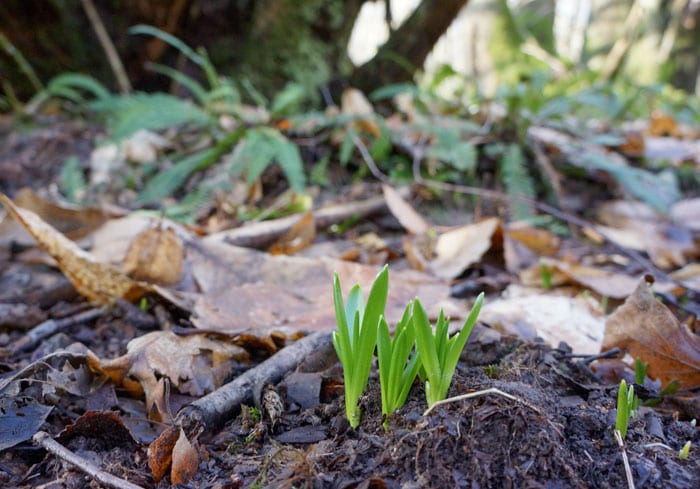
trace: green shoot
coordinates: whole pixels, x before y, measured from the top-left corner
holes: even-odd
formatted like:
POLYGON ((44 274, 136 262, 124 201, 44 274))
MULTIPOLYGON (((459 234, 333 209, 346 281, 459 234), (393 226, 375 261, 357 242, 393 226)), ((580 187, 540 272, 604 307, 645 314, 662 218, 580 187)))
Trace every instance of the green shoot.
POLYGON ((688 458, 691 446, 691 442, 692 441, 688 440, 679 452, 679 457, 681 460, 685 460, 688 458))
POLYGON ((471 311, 460 332, 451 338, 449 338, 448 330, 449 322, 445 317, 441 309, 434 333, 427 315, 419 300, 415 299, 413 306, 413 322, 415 333, 417 349, 423 367, 425 371, 425 391, 429 408, 437 402, 446 398, 459 358, 476 321, 483 302, 483 292, 477 298, 471 311))
POLYGON ((640 358, 636 358, 634 366, 635 371, 635 375, 634 382, 639 385, 643 385, 646 374, 649 364, 643 362, 640 358))
POLYGON ((377 352, 381 389, 382 411, 384 415, 384 428, 387 429, 389 417, 393 412, 403 406, 420 367, 419 355, 416 351, 409 360, 414 344, 414 333, 412 311, 412 305, 410 302, 396 327, 393 340, 390 336, 388 324, 383 317, 380 319, 377 340, 377 352))
POLYGON ((343 300, 341 286, 337 273, 334 277, 334 286, 333 295, 336 319, 338 330, 333 333, 333 344, 344 371, 345 397, 346 413, 348 421, 353 428, 359 426, 361 414, 358 402, 367 385, 377 339, 378 324, 384 312, 388 291, 388 266, 385 266, 376 277, 369 293, 366 308, 363 303, 363 297, 359 285, 355 285, 349 293, 345 304, 343 300))
POLYGON ((617 405, 617 409, 615 429, 620 432, 621 437, 625 439, 630 419, 636 415, 636 411, 638 407, 639 401, 638 397, 634 394, 634 386, 632 385, 628 388, 625 379, 621 380, 618 392, 617 405))

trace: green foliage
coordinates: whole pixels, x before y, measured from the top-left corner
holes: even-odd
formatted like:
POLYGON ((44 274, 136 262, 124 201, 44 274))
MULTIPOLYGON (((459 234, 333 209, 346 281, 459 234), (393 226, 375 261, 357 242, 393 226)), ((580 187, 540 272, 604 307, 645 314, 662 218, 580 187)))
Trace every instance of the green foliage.
POLYGON ((209 123, 211 119, 204 111, 188 101, 163 93, 146 94, 142 92, 129 95, 115 96, 93 102, 89 105, 93 110, 106 116, 108 126, 113 137, 118 140, 125 138, 141 129, 160 130, 175 126, 188 124, 199 126, 209 123))
POLYGON ((59 185, 67 200, 73 203, 79 203, 83 194, 87 188, 87 184, 79 161, 77 157, 71 156, 65 161, 63 166, 59 175, 59 185))
POLYGON ((383 317, 380 319, 377 337, 377 354, 381 388, 382 412, 385 417, 384 424, 385 430, 388 425, 388 416, 398 409, 403 406, 420 367, 419 356, 417 352, 411 353, 414 349, 414 336, 412 303, 406 307, 402 318, 396 326, 393 338, 390 336, 388 324, 383 317))
POLYGON ((686 460, 689 456, 690 449, 692 444, 690 440, 688 440, 680 450, 678 455, 680 460, 686 460))
POLYGON ((245 128, 239 128, 223 138, 214 146, 197 152, 181 159, 170 168, 157 174, 154 178, 150 180, 137 199, 137 203, 142 204, 156 202, 170 195, 182 185, 195 171, 202 171, 218 161, 220 157, 231 149, 245 133, 245 128))
POLYGON ((625 439, 630 419, 636 416, 636 412, 640 401, 634 392, 634 386, 632 385, 628 388, 624 378, 620 383, 617 400, 617 408, 615 430, 619 431, 622 438, 625 439))
POLYGON ((378 325, 386 304, 388 292, 388 266, 385 266, 376 277, 369 293, 366 306, 359 285, 355 285, 350 291, 344 303, 338 274, 334 275, 333 297, 338 330, 333 333, 333 345, 344 370, 345 402, 347 419, 353 428, 359 426, 361 414, 358 402, 367 385, 377 338, 378 325))
POLYGON ((413 305, 413 323, 418 354, 420 355, 421 363, 425 371, 425 390, 427 402, 429 407, 441 400, 446 398, 459 358, 479 314, 483 301, 484 294, 482 292, 477 298, 471 311, 460 332, 450 338, 448 332, 449 321, 445 317, 441 309, 434 332, 426 313, 419 300, 415 299, 413 305))
POLYGON ((649 364, 644 362, 639 358, 635 359, 634 367, 635 373, 634 382, 639 385, 643 385, 646 377, 646 373, 649 366, 649 364))
MULTIPOLYGON (((530 176, 525 165, 526 163, 521 146, 517 144, 509 144, 505 150, 500 162, 501 178, 506 189, 510 195, 517 195, 534 200, 536 196, 533 179, 530 176)), ((510 204, 511 211, 515 220, 523 220, 531 218, 534 214, 534 210, 531 205, 520 201, 512 201, 510 204)))
POLYGON ((298 146, 286 138, 281 132, 274 128, 261 126, 248 130, 244 141, 241 146, 233 155, 230 162, 230 170, 233 175, 240 175, 244 173, 248 184, 252 184, 272 163, 278 163, 282 169, 292 189, 301 192, 305 186, 305 176, 300 152, 298 146))

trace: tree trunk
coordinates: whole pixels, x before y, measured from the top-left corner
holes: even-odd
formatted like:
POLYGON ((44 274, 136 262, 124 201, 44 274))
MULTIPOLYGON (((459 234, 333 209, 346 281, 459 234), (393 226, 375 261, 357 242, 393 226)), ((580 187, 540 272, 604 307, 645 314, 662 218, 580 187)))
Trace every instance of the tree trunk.
POLYGON ((427 56, 437 41, 447 29, 453 20, 469 0, 423 0, 407 20, 396 30, 392 33, 388 41, 382 46, 371 60, 356 69, 351 77, 351 84, 356 87, 368 92, 392 83, 411 81, 416 71, 422 67, 427 56))

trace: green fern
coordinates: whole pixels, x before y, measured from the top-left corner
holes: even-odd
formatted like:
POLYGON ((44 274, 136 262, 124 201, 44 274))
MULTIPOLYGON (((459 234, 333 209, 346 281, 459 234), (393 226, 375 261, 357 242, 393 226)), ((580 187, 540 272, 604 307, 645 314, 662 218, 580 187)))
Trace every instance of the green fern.
POLYGON ((292 189, 299 192, 303 191, 306 181, 300 152, 298 146, 289 140, 277 130, 269 127, 257 127, 249 130, 242 145, 233 155, 230 161, 230 171, 232 175, 237 176, 245 173, 247 184, 252 184, 273 163, 278 163, 282 169, 292 189))
POLYGON ((162 93, 147 94, 143 93, 130 94, 132 95, 114 96, 90 103, 90 107, 97 112, 102 113, 106 116, 111 135, 118 140, 127 137, 140 129, 159 130, 183 124, 204 125, 212 121, 210 117, 202 110, 190 102, 162 93))
MULTIPOLYGON (((516 195, 534 199, 536 195, 533 179, 528 173, 523 153, 521 147, 517 144, 509 144, 506 148, 500 162, 501 179, 507 191, 511 195, 516 195)), ((532 206, 523 202, 513 201, 510 206, 511 212, 514 218, 519 220, 528 219, 534 216, 534 211, 532 206)))

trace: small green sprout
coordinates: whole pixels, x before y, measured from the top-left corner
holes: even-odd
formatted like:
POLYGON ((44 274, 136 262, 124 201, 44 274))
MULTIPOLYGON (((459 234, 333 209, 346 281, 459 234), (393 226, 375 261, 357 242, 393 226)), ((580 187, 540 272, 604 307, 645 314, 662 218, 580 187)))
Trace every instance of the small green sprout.
POLYGON ((639 358, 636 357, 634 367, 635 371, 635 375, 634 382, 639 385, 643 385, 646 377, 646 373, 649 366, 649 364, 644 362, 639 358))
POLYGON ((634 391, 634 387, 632 384, 628 389, 625 379, 621 380, 618 392, 616 422, 615 429, 620 432, 621 437, 624 439, 626 436, 628 426, 630 419, 634 417, 638 408, 639 400, 634 391))
POLYGON ((413 306, 410 302, 405 310, 402 318, 396 326, 393 340, 390 336, 388 324, 383 317, 380 319, 377 340, 377 354, 381 389, 382 411, 384 415, 384 428, 387 429, 389 417, 393 412, 403 406, 420 367, 419 354, 413 350, 415 340, 412 310, 413 306))
POLYGON ((448 332, 449 321, 445 317, 441 309, 434 333, 427 315, 419 300, 415 299, 413 305, 413 322, 415 333, 417 349, 425 374, 425 390, 428 407, 446 398, 459 358, 476 321, 483 302, 483 292, 477 298, 473 307, 460 332, 450 338, 448 332))
POLYGON ((354 429, 359 425, 361 413, 358 402, 367 385, 375 348, 379 321, 384 312, 388 291, 388 269, 386 265, 376 277, 369 293, 366 308, 363 303, 363 297, 359 285, 355 285, 348 294, 347 301, 343 302, 342 292, 337 272, 334 276, 334 286, 333 295, 336 319, 338 330, 333 333, 333 344, 344 371, 345 399, 347 420, 354 429))
POLYGON ((692 441, 688 440, 679 452, 679 457, 681 460, 685 460, 688 458, 691 446, 691 442, 692 441))
POLYGON ((539 268, 541 281, 541 285, 543 289, 548 290, 552 288, 552 281, 555 271, 554 267, 549 266, 544 262, 540 262, 540 266, 539 268))

